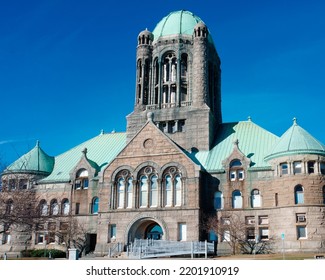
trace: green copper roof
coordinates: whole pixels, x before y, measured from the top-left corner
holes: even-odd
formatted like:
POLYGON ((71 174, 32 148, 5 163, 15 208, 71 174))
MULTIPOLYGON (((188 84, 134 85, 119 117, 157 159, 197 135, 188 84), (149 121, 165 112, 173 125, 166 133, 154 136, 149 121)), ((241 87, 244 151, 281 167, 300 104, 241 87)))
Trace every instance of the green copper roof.
POLYGON ((31 150, 29 152, 22 156, 10 165, 9 165, 5 171, 5 173, 8 172, 31 172, 48 173, 48 174, 52 172, 54 164, 54 157, 52 157, 46 154, 41 148, 39 144, 39 141, 37 141, 36 146, 31 150))
POLYGON ((237 139, 239 142, 238 147, 245 155, 247 157, 251 159, 251 168, 264 168, 270 166, 264 160, 264 158, 279 138, 275 135, 267 131, 250 120, 248 121, 242 121, 238 122, 221 124, 217 133, 218 135, 214 147, 209 151, 201 151, 196 154, 196 158, 200 161, 203 167, 210 172, 223 170, 222 162, 230 156, 234 148, 234 143, 237 139))
POLYGON ((55 157, 55 165, 52 173, 47 177, 41 181, 41 183, 56 182, 66 182, 70 180, 70 173, 80 160, 82 156, 82 152, 87 148, 87 158, 93 167, 98 171, 102 171, 116 156, 126 145, 126 133, 101 133, 101 134, 73 148, 62 154, 55 157))
POLYGON ((274 158, 288 155, 305 154, 314 154, 321 155, 325 156, 325 146, 305 130, 297 124, 296 119, 294 119, 293 125, 282 135, 280 139, 273 148, 270 154, 265 158, 268 160, 274 158))
MULTIPOLYGON (((194 31, 194 27, 200 22, 204 22, 200 18, 191 12, 183 10, 179 10, 181 11, 176 11, 172 12, 162 19, 156 26, 152 33, 153 33, 154 37, 154 41, 160 37, 172 35, 192 35, 194 31)), ((209 33, 209 41, 212 42, 212 39, 209 33)))

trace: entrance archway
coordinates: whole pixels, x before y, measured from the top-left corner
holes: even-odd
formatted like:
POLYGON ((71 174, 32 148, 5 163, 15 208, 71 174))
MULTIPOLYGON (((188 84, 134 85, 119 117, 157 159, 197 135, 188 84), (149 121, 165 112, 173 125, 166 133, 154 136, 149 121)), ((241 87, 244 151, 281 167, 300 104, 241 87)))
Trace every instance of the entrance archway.
POLYGON ((127 235, 127 241, 128 243, 132 242, 136 239, 156 239, 154 240, 166 239, 166 230, 164 226, 161 222, 156 220, 153 218, 146 217, 148 218, 141 218, 137 220, 132 224, 130 226, 127 235))

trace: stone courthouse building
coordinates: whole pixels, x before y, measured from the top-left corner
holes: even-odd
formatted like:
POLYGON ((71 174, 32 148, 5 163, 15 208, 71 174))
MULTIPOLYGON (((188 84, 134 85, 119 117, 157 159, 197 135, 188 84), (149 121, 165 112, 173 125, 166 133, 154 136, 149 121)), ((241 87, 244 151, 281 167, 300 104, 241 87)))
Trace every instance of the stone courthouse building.
MULTIPOLYGON (((39 206, 43 216, 57 217, 73 216, 87 231, 88 252, 106 256, 111 245, 117 242, 127 244, 137 238, 191 241, 215 239, 215 235, 208 232, 202 227, 201 220, 208 214, 219 215, 233 213, 240 214, 247 228, 247 239, 265 240, 274 239, 274 251, 282 250, 283 240, 287 251, 302 251, 325 252, 325 146, 306 131, 295 120, 283 135, 277 136, 254 123, 251 119, 230 123, 223 123, 221 109, 221 78, 220 61, 211 34, 203 21, 190 11, 174 11, 161 20, 152 31, 146 30, 139 33, 136 52, 136 84, 134 110, 128 115, 126 132, 102 133, 61 154, 51 158, 38 144, 30 151, 7 167, 2 174, 2 188, 34 188, 39 198, 39 206)), ((10 230, 1 236, 0 252, 21 250, 24 244, 31 248, 55 247, 63 246, 53 233, 63 228, 58 219, 56 223, 45 223, 22 241, 17 232, 10 230)), ((219 246, 225 246, 230 236, 226 230, 223 234, 218 233, 219 246)))

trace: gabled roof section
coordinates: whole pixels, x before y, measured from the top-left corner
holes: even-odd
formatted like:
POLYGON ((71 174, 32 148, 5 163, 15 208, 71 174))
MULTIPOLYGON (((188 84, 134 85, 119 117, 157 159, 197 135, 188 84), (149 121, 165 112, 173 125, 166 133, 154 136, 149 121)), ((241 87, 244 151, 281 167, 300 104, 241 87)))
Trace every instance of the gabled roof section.
POLYGON ((87 157, 92 160, 88 162, 95 168, 95 169, 99 171, 104 169, 116 156, 126 145, 126 133, 101 133, 101 134, 79 145, 56 157, 55 158, 55 165, 52 173, 47 177, 40 181, 40 183, 63 182, 67 182, 71 179, 69 174, 73 168, 77 165, 80 160, 82 151, 87 147, 87 157))
POLYGON ((154 115, 151 111, 147 115, 147 121, 137 133, 129 140, 127 144, 120 152, 115 158, 142 157, 145 155, 145 158, 152 160, 157 154, 164 155, 177 155, 177 157, 184 155, 185 158, 192 162, 197 169, 201 169, 201 165, 198 161, 193 155, 182 148, 176 143, 166 134, 160 130, 154 122, 154 115))
POLYGON ((35 147, 27 153, 22 156, 6 168, 5 173, 17 172, 30 173, 38 173, 49 174, 52 172, 54 165, 54 157, 50 156, 44 152, 40 146, 39 140, 35 146, 35 147))
POLYGON ((257 125, 249 119, 248 121, 244 121, 229 123, 224 123, 220 125, 217 134, 217 138, 214 146, 209 152, 201 151, 196 154, 196 158, 200 161, 204 168, 209 172, 220 172, 224 170, 222 163, 224 160, 228 158, 233 151, 234 142, 238 140, 238 146, 244 155, 251 160, 250 169, 267 168, 270 166, 264 159, 265 157, 279 138, 275 135, 257 125))
POLYGON ((269 153, 265 159, 268 160, 275 158, 289 155, 306 154, 313 154, 325 156, 325 146, 305 130, 297 124, 297 120, 295 118, 293 121, 293 125, 283 134, 279 140, 274 146, 270 153, 269 153))

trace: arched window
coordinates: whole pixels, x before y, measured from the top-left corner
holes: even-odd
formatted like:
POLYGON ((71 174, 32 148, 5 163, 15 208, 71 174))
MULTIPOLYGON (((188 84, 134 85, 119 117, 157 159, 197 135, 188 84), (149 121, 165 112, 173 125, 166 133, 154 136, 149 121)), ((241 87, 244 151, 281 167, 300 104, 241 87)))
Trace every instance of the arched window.
POLYGON ((128 208, 132 208, 133 192, 133 180, 134 179, 130 178, 126 181, 128 182, 127 185, 127 192, 126 207, 128 208))
POLYGON ((125 182, 124 178, 120 178, 118 179, 117 192, 117 207, 120 208, 124 208, 125 189, 125 182))
POLYGON ((260 192, 258 189, 254 189, 253 191, 252 189, 251 196, 251 206, 252 208, 261 207, 261 202, 262 204, 260 192))
POLYGON ((239 190, 235 190, 234 192, 233 190, 232 197, 232 205, 234 209, 242 208, 243 206, 243 200, 241 192, 239 190))
POLYGON ((242 165, 242 164, 240 160, 236 159, 235 158, 232 162, 231 160, 230 167, 230 168, 237 167, 243 166, 242 165))
POLYGON ((177 206, 181 206, 182 204, 182 192, 183 186, 181 174, 179 170, 175 167, 169 167, 164 173, 164 189, 163 193, 164 197, 164 206, 166 207, 177 206))
POLYGON ((158 181, 158 177, 157 175, 153 175, 151 176, 150 193, 150 207, 157 207, 158 205, 158 184, 157 179, 158 181))
POLYGON ((174 181, 175 183, 174 193, 175 201, 175 206, 181 206, 182 202, 182 196, 181 198, 182 192, 182 183, 181 176, 178 174, 177 174, 174 181))
POLYGON ((302 186, 301 185, 297 185, 294 190, 295 200, 295 204, 303 204, 304 202, 304 191, 302 186))
POLYGON ((89 175, 87 170, 83 168, 81 170, 80 168, 76 174, 75 184, 75 188, 76 190, 83 189, 88 189, 89 181, 88 175, 89 177, 89 175))
POLYGON ((53 215, 58 215, 59 213, 59 205, 56 199, 54 199, 51 201, 50 208, 50 214, 53 215))
POLYGON ((322 191, 323 197, 323 204, 325 204, 325 186, 323 186, 323 193, 322 191))
POLYGON ((139 171, 139 191, 138 189, 139 193, 138 195, 139 199, 138 201, 139 207, 157 207, 158 205, 158 187, 159 189, 158 182, 158 176, 156 171, 153 167, 149 166, 145 167, 139 171))
MULTIPOLYGON (((176 101, 176 89, 177 67, 177 60, 175 54, 171 52, 168 52, 164 57, 162 61, 162 78, 163 86, 162 103, 165 104, 169 103, 175 105, 176 101)), ((172 105, 170 105, 163 105, 163 107, 168 107, 172 105)))
POLYGON ((214 207, 216 210, 219 209, 223 209, 223 196, 222 192, 218 191, 214 194, 214 207))
POLYGON ((237 159, 236 159, 232 161, 231 160, 229 171, 229 177, 230 181, 240 181, 244 180, 244 169, 243 169, 241 161, 237 159))
POLYGON ((116 180, 114 194, 115 201, 113 203, 115 208, 130 208, 132 207, 133 193, 133 179, 129 170, 121 170, 116 176, 116 180))
POLYGON ((45 200, 41 200, 40 204, 39 205, 40 215, 43 216, 47 215, 48 213, 48 206, 46 201, 45 200))
POLYGON ((166 175, 165 178, 165 206, 172 206, 172 179, 170 175, 166 175))
POLYGON ((144 175, 140 177, 140 207, 147 207, 148 205, 148 177, 145 175, 144 175))
POLYGON ((92 200, 91 207, 91 213, 94 214, 98 214, 99 206, 99 199, 98 197, 94 197, 92 200))
POLYGON ((68 215, 70 210, 70 204, 68 199, 64 199, 62 202, 62 208, 61 206, 62 215, 68 215))

